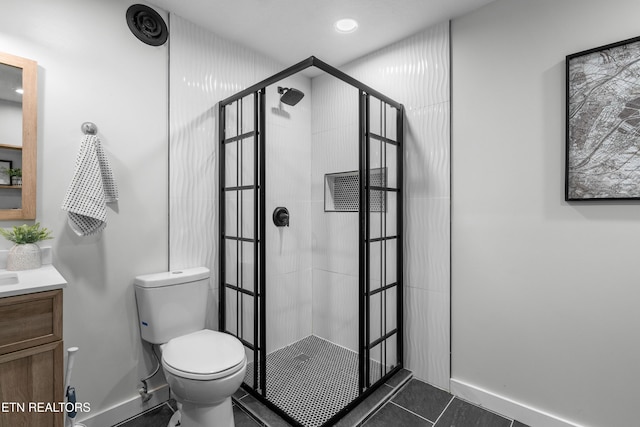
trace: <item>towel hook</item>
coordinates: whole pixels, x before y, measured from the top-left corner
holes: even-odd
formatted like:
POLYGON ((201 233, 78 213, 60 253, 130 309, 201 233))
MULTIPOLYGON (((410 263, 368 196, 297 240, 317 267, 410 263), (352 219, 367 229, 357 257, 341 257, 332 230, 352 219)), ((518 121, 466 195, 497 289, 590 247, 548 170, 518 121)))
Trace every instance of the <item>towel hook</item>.
POLYGON ((86 135, 96 135, 98 131, 97 127, 94 123, 90 122, 84 122, 81 126, 81 128, 82 132, 86 135))

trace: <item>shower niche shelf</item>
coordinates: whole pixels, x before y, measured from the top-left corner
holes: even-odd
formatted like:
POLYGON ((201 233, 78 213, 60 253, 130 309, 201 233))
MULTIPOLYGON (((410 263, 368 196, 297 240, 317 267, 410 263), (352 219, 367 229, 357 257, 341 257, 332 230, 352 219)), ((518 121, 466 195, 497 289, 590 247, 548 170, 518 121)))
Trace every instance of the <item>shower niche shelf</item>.
MULTIPOLYGON (((359 198, 360 180, 358 171, 350 171, 344 172, 325 174, 324 179, 324 208, 325 212, 359 212, 359 198)), ((387 168, 370 169, 370 182, 373 189, 370 192, 370 212, 386 212, 386 192, 374 189, 377 188, 385 188, 387 168)))

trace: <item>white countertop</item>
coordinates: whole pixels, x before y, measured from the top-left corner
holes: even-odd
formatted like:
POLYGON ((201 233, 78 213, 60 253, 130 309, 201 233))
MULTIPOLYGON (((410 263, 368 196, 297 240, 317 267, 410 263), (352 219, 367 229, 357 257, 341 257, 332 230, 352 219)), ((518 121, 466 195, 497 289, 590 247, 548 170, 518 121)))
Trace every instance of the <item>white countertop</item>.
POLYGON ((5 269, 0 269, 0 279, 4 276, 15 274, 17 275, 18 283, 14 284, 0 284, 0 298, 5 297, 40 292, 49 290, 60 289, 66 287, 67 282, 64 278, 52 264, 43 264, 41 268, 28 270, 16 271, 8 271, 5 269))

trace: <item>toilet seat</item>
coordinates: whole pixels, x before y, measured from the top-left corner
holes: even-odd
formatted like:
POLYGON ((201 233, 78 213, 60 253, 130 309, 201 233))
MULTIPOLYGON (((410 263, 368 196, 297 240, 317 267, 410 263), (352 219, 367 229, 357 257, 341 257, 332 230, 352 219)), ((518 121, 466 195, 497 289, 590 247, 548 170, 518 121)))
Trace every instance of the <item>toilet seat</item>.
POLYGON ((179 377, 204 381, 222 378, 232 375, 242 369, 246 364, 246 357, 244 347, 238 339, 231 335, 210 330, 202 330, 172 339, 164 346, 162 354, 162 366, 169 372, 179 377))

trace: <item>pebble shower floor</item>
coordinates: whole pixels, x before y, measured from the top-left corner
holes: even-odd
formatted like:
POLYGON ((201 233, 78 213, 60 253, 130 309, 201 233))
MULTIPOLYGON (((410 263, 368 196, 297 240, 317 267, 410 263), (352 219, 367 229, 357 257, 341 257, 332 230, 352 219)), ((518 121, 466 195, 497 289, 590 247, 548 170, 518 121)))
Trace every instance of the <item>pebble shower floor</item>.
MULTIPOLYGON (((319 427, 355 399, 358 395, 358 354, 313 335, 312 335, 267 355, 267 364, 266 387, 268 399, 305 427, 319 427)), ((247 368, 246 384, 253 384, 253 362, 247 368)))

